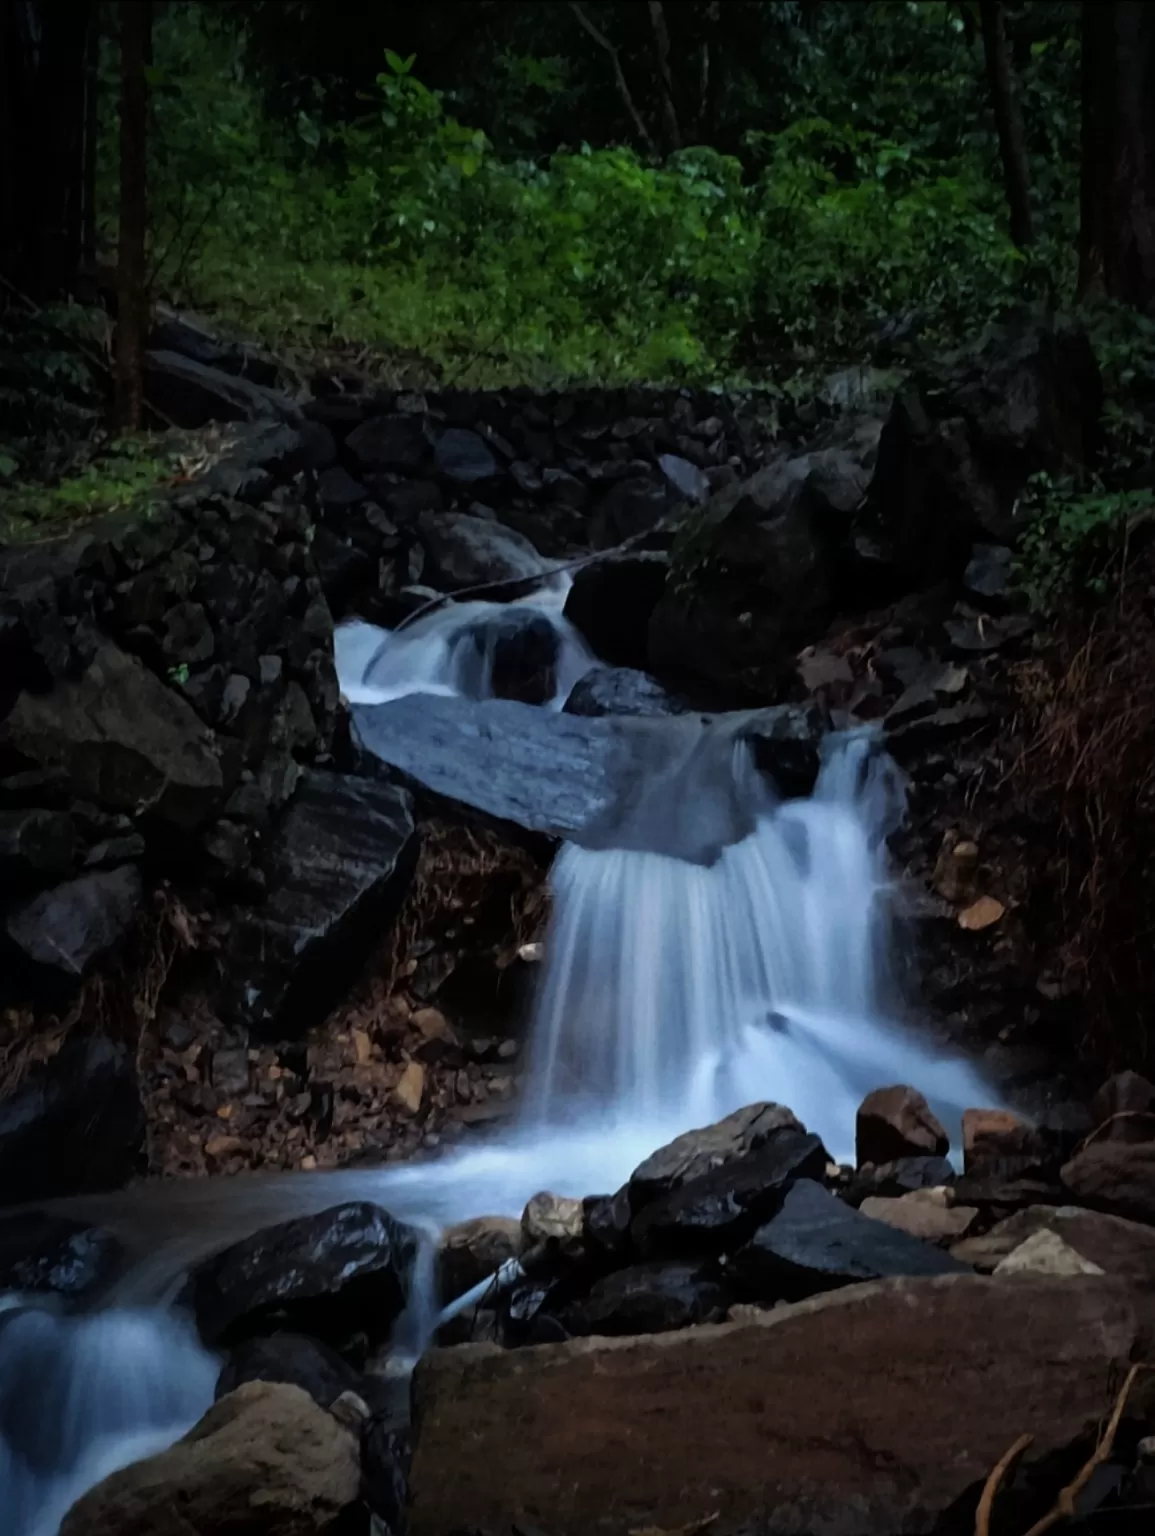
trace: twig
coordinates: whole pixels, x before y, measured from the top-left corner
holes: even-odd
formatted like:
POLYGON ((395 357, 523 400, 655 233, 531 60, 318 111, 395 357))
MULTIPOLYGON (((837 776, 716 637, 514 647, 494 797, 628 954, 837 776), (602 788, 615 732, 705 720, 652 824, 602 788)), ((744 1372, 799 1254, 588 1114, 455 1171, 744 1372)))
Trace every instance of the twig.
POLYGON ((1091 1456, 1070 1484, 1061 1490, 1052 1509, 1026 1532, 1024 1536, 1042 1536, 1061 1521, 1074 1518, 1076 1501, 1091 1479, 1097 1468, 1105 1463, 1110 1456, 1129 1395, 1138 1375, 1146 1368, 1140 1365, 1132 1365, 1119 1393, 1110 1419, 1091 1456))
POLYGON ((1021 1456, 1033 1442, 1033 1435, 1023 1434, 1009 1449, 992 1470, 985 1483, 976 1512, 975 1536, 990 1536, 990 1522, 995 1499, 1004 1480, 1021 1456))
POLYGON ((578 0, 570 0, 570 8, 583 28, 611 58, 618 93, 638 132, 648 153, 656 158, 658 150, 635 102, 622 68, 619 51, 612 41, 603 33, 586 13, 578 0))

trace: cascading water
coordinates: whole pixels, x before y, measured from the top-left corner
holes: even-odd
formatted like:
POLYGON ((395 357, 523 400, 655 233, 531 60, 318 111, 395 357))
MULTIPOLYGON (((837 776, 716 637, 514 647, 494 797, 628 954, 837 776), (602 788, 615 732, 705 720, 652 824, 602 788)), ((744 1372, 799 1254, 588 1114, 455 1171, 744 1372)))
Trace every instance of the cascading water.
MULTIPOLYGON (((532 1024, 530 1069, 520 1119, 511 1131, 475 1149, 424 1164, 312 1176, 292 1175, 254 1185, 225 1180, 212 1190, 214 1228, 196 1245, 179 1229, 197 1191, 170 1185, 149 1209, 152 1267, 136 1272, 137 1290, 154 1300, 182 1262, 260 1225, 354 1198, 372 1200, 427 1228, 483 1213, 515 1213, 540 1188, 577 1196, 615 1190, 650 1152, 679 1133, 763 1098, 789 1105, 838 1159, 852 1155, 854 1109, 869 1089, 896 1081, 916 1084, 950 1126, 965 1106, 993 1098, 971 1066, 944 1056, 888 1016, 884 968, 890 946, 885 838, 902 812, 901 786, 894 768, 865 735, 831 738, 812 798, 776 803, 741 736, 741 716, 714 722, 685 722, 685 745, 655 782, 557 857, 552 874, 554 909, 532 1024)), ((172 1440, 193 1422, 211 1399, 217 1364, 166 1314, 109 1313, 69 1322, 38 1311, 0 1321, 0 1488, 14 1536, 48 1536, 73 1498, 111 1469, 172 1440), (21 1354, 54 1363, 41 1393, 36 1433, 11 1417, 21 1354)), ((493 681, 473 656, 465 670, 454 645, 464 632, 508 622, 511 605, 471 604, 439 611, 391 638, 366 626, 348 626, 338 634, 338 665, 345 696, 375 701, 423 691, 477 695, 493 681)), ((549 704, 556 709, 591 658, 567 632, 552 594, 527 609, 550 616, 560 640, 549 704)), ((429 1250, 398 1349, 408 1357, 420 1352, 433 1318, 429 1250)), ((146 1201, 145 1191, 123 1196, 126 1208, 146 1201)))

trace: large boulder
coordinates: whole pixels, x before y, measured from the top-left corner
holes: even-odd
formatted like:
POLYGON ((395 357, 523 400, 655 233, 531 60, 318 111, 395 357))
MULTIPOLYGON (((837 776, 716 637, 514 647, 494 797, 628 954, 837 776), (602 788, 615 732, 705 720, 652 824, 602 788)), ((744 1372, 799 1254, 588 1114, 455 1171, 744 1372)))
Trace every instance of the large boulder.
POLYGON ((622 1536, 640 1528, 682 1529, 720 1517, 722 1528, 784 1536, 821 1531, 831 1536, 930 1531, 963 1494, 976 1490, 1028 1423, 1040 1458, 1067 1445, 1109 1410, 1112 1373, 1124 1370, 1155 1321, 1155 1293, 1107 1279, 1018 1278, 1004 1281, 956 1275, 863 1285, 731 1323, 631 1339, 581 1339, 524 1352, 481 1345, 431 1352, 419 1365, 413 1386, 417 1437, 411 1477, 410 1536, 442 1536, 450 1530, 540 1527, 555 1536, 622 1536))
POLYGON ((121 1263, 122 1251, 118 1239, 110 1232, 70 1218, 38 1212, 20 1212, 0 1219, 0 1292, 49 1293, 72 1303, 90 1299, 113 1277, 121 1263))
POLYGON ((526 537, 496 522, 467 514, 430 512, 422 515, 418 524, 418 533, 432 566, 432 578, 436 586, 448 592, 501 584, 509 589, 504 595, 515 595, 539 584, 549 567, 526 537))
POLYGON ((916 584, 963 573, 974 541, 1005 543, 1017 536, 1016 506, 1029 476, 1043 472, 1056 476, 1079 472, 1090 462, 1096 445, 1103 393, 1095 357, 1084 331, 1065 322, 1034 321, 990 329, 978 343, 915 376, 896 400, 879 444, 878 467, 870 492, 873 512, 893 547, 899 568, 906 580, 916 584))
POLYGON ((622 1336, 658 1333, 723 1319, 731 1297, 711 1268, 699 1264, 659 1262, 635 1265, 612 1273, 596 1282, 586 1297, 559 1310, 558 1319, 570 1335, 622 1336))
POLYGON ((101 646, 86 671, 76 680, 59 681, 47 694, 21 693, 0 729, 0 745, 40 768, 64 772, 75 797, 115 812, 148 816, 184 831, 193 830, 212 818, 223 800, 226 786, 212 733, 186 701, 132 657, 110 642, 101 646))
POLYGON ((417 836, 411 795, 387 782, 319 772, 311 774, 277 831, 264 861, 268 895, 263 904, 233 917, 227 977, 238 1015, 256 1032, 271 1038, 296 1037, 323 1019, 345 991, 396 914, 408 890, 417 855, 417 836))
POLYGON ((759 1150, 785 1129, 802 1133, 805 1129, 789 1109, 773 1103, 759 1102, 740 1109, 712 1125, 687 1132, 655 1152, 634 1171, 628 1185, 630 1205, 635 1214, 647 1205, 724 1166, 759 1150))
POLYGON ((1061 1175, 1063 1185, 1080 1202, 1118 1216, 1155 1225, 1155 1142, 1132 1144, 1104 1140, 1088 1146, 1063 1167, 1061 1175))
POLYGON ((875 1090, 864 1100, 856 1115, 856 1154, 859 1167, 869 1164, 884 1165, 907 1157, 944 1156, 949 1149, 949 1138, 923 1095, 911 1088, 902 1085, 875 1090))
POLYGON ((1105 1274, 1155 1288, 1155 1228, 1104 1213, 1068 1206, 1030 1206, 1002 1220, 981 1236, 965 1238, 951 1249, 953 1256, 983 1272, 990 1272, 1031 1238, 1042 1232, 1050 1232, 1105 1274))
POLYGON ((26 900, 9 913, 5 926, 9 938, 31 962, 75 980, 85 976, 97 960, 117 945, 133 927, 141 906, 143 890, 139 870, 130 864, 85 875, 26 900))
POLYGON ((361 1471, 358 1440, 297 1386, 254 1382, 242 1386, 216 1404, 190 1433, 168 1450, 118 1471, 84 1496, 64 1519, 60 1536, 223 1536, 227 1531, 253 1536, 338 1536, 360 1500, 361 1471))
POLYGON ((511 699, 536 706, 549 702, 557 691, 560 640, 558 629, 547 614, 527 606, 511 605, 503 610, 487 613, 457 631, 450 642, 450 653, 457 672, 459 690, 467 697, 482 699, 492 697, 511 699))
POLYGON ((580 631, 601 660, 615 667, 645 669, 648 658, 648 636, 651 617, 665 589, 670 564, 668 555, 661 552, 633 552, 624 554, 614 552, 582 566, 574 573, 565 606, 565 617, 580 631))
POLYGON ((179 427, 196 428, 211 422, 258 421, 264 419, 295 420, 300 412, 290 397, 276 390, 168 349, 156 348, 145 352, 144 387, 146 398, 179 427))
POLYGON ((566 713, 595 717, 617 715, 655 718, 687 713, 688 706, 669 692, 654 678, 643 672, 625 668, 597 667, 586 673, 575 685, 564 706, 566 713))
POLYGON ((255 1381, 285 1383, 301 1388, 322 1408, 329 1409, 346 1392, 360 1392, 361 1376, 330 1347, 305 1335, 283 1331, 268 1335, 244 1340, 230 1354, 218 1379, 215 1395, 218 1399, 227 1396, 245 1383, 255 1381))

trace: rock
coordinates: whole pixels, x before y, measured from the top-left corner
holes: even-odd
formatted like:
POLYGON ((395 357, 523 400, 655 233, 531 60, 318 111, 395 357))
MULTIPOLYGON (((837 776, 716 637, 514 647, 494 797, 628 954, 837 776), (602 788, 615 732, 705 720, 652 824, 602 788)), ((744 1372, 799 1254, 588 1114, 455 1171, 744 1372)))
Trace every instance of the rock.
POLYGON ((847 1202, 856 1206, 869 1197, 896 1199, 910 1193, 953 1185, 956 1176, 954 1168, 945 1157, 912 1157, 877 1166, 870 1165, 859 1170, 844 1193, 847 1202))
POLYGON ((760 1225, 779 1210, 797 1180, 822 1179, 830 1158, 818 1138, 788 1127, 774 1134, 757 1150, 681 1184, 670 1193, 645 1204, 632 1223, 631 1238, 639 1254, 678 1257, 714 1253, 735 1248, 750 1239, 760 1225))
POLYGON ((383 1340, 407 1299, 410 1271, 416 1250, 416 1236, 377 1205, 353 1201, 314 1215, 268 1227, 199 1265, 192 1272, 177 1304, 192 1312, 203 1340, 211 1346, 229 1345, 252 1335, 284 1328, 309 1334, 329 1344, 364 1330, 372 1339, 383 1340))
POLYGON ((361 1436, 362 1496, 372 1513, 383 1526, 373 1526, 373 1536, 390 1536, 405 1529, 410 1459, 410 1438, 407 1430, 391 1427, 388 1421, 375 1417, 363 1426, 361 1436))
POLYGON ((998 1276, 1026 1273, 1053 1276, 1101 1275, 1105 1272, 1097 1265, 1083 1257, 1054 1231, 1040 1230, 1027 1239, 996 1265, 994 1273, 998 1276))
POLYGON ((346 446, 358 468, 363 471, 395 471, 411 474, 421 469, 430 455, 431 447, 424 422, 420 417, 402 414, 371 417, 353 430, 346 439, 346 446))
POLYGON ((197 362, 231 374, 249 377, 259 384, 271 387, 275 384, 280 370, 276 360, 261 352, 251 343, 233 341, 219 336, 191 315, 179 313, 162 304, 157 306, 157 319, 148 338, 149 344, 153 349, 178 353, 197 362))
POLYGON ((1014 555, 1012 548, 1001 545, 978 544, 974 547, 971 558, 964 573, 964 588, 969 596, 993 612, 1002 612, 1009 604, 1013 595, 1014 555))
POLYGON ((838 1536, 934 1530, 965 1494, 972 1501, 993 1467, 1022 1432, 1027 1402, 1035 1454, 1044 1458, 1066 1446, 1109 1411, 1112 1374, 1143 1353, 1145 1335, 1155 1321, 1155 1295, 1105 1278, 1055 1279, 1028 1275, 1004 1282, 962 1274, 933 1279, 902 1279, 855 1287, 727 1324, 635 1339, 582 1339, 545 1349, 505 1351, 485 1344, 430 1352, 414 1375, 414 1414, 420 1426, 412 1467, 408 1536, 438 1536, 464 1528, 503 1531, 539 1522, 553 1536, 623 1536, 642 1527, 676 1531, 725 1511, 725 1528, 783 1536, 819 1531, 838 1536))
POLYGON ((541 1192, 531 1198, 524 1209, 521 1220, 522 1248, 526 1250, 545 1244, 568 1247, 579 1245, 583 1234, 583 1208, 581 1200, 558 1196, 548 1192, 541 1192))
POLYGON ((681 1263, 650 1263, 619 1270, 597 1281, 586 1298, 562 1308, 556 1316, 569 1334, 615 1336, 659 1333, 723 1319, 731 1298, 715 1275, 700 1265, 681 1263))
POLYGON ((289 396, 168 350, 148 350, 145 355, 144 396, 178 427, 198 428, 212 421, 259 421, 266 418, 293 421, 300 415, 289 396))
POLYGON ((54 1057, 30 1067, 0 1102, 0 1204, 12 1204, 118 1187, 134 1173, 144 1127, 132 1053, 122 1044, 101 1035, 68 1038, 54 1057))
POLYGON ((951 653, 964 659, 976 656, 991 655, 1016 643, 1032 632, 1035 623, 1029 616, 1011 614, 1002 616, 975 616, 964 615, 947 621, 944 626, 950 645, 951 653))
POLYGON ((929 1156, 944 1157, 949 1149, 949 1138, 924 1097, 914 1089, 904 1086, 877 1089, 866 1097, 856 1114, 856 1152, 858 1166, 887 1164, 906 1157, 929 1156))
POLYGON ((443 1232, 437 1258, 438 1294, 443 1304, 455 1299, 495 1273, 505 1262, 520 1256, 524 1243, 521 1222, 511 1218, 493 1216, 477 1218, 457 1224, 443 1232))
POLYGON ((120 1242, 111 1232, 65 1217, 30 1211, 0 1218, 0 1292, 51 1293, 70 1302, 89 1301, 111 1281, 120 1266, 122 1255, 120 1242))
POLYGON ((659 544, 669 544, 655 533, 683 499, 668 483, 656 481, 644 476, 634 476, 620 480, 612 486, 595 509, 590 520, 590 538, 595 548, 608 549, 653 533, 659 544))
POLYGON ((462 513, 423 513, 419 519, 418 534, 435 571, 434 583, 445 591, 454 592, 481 586, 502 585, 525 591, 540 583, 549 567, 525 536, 497 523, 462 513))
POLYGON ((965 931, 974 932, 982 932, 999 922, 1005 914, 1005 906, 992 896, 982 896, 958 914, 957 921, 958 926, 965 931))
POLYGON ((439 436, 434 449, 434 464, 437 472, 456 485, 472 488, 495 478, 499 472, 498 463, 485 441, 475 432, 466 428, 450 427, 439 436))
POLYGON ((974 894, 974 887, 978 869, 979 849, 975 842, 967 840, 957 840, 949 833, 937 858, 932 881, 933 887, 943 899, 954 904, 970 901, 974 894))
POLYGON ((974 540, 1006 543, 1016 535, 1015 504, 1030 475, 1041 472, 1057 476, 1079 472, 1092 459, 1102 404, 1102 383, 1086 333, 1068 323, 1031 322, 990 329, 975 346, 915 375, 896 399, 881 438, 871 500, 907 583, 918 587, 964 571, 974 540))
POLYGON ((189 1434, 170 1449, 113 1474, 77 1502, 61 1525, 61 1536, 219 1536, 228 1531, 261 1536, 333 1536, 359 1500, 361 1475, 358 1441, 296 1386, 252 1381, 218 1402, 189 1434))
POLYGON ((1132 1144, 1113 1142, 1097 1142, 1088 1146, 1062 1168, 1061 1177, 1064 1187, 1082 1203, 1131 1220, 1155 1225, 1155 1142, 1132 1144))
POLYGON ((272 1335, 245 1340, 231 1352, 218 1379, 215 1396, 219 1400, 249 1382, 272 1382, 290 1384, 306 1392, 321 1408, 330 1409, 344 1393, 360 1389, 361 1377, 334 1350, 317 1340, 301 1334, 278 1332, 272 1335))
POLYGON ((132 928, 142 905, 142 880, 138 869, 130 865, 88 874, 43 893, 13 909, 5 925, 10 939, 31 961, 77 979, 87 974, 97 960, 118 944, 132 928))
POLYGON ((1093 1122, 1098 1127, 1114 1121, 1111 1128, 1104 1133, 1110 1140, 1151 1140, 1155 1137, 1148 1133, 1150 1117, 1155 1116, 1155 1084, 1137 1073, 1126 1071, 1112 1076, 1096 1093, 1090 1105, 1093 1122))
POLYGON ((294 1039, 323 1019, 353 981, 374 945, 379 943, 406 895, 418 852, 411 796, 388 782, 315 772, 308 778, 274 836, 264 862, 268 896, 263 906, 235 916, 231 925, 229 978, 240 1014, 261 1036, 294 1039))
POLYGON ((344 466, 337 464, 324 471, 319 478, 318 492, 323 509, 327 514, 342 513, 367 500, 370 494, 368 488, 361 482, 353 477, 344 466))
POLYGON ((683 458, 669 454, 661 454, 658 459, 658 464, 668 483, 681 499, 697 505, 704 505, 709 498, 711 488, 709 479, 703 470, 683 458))
POLYGON ((760 1300, 798 1300, 840 1286, 897 1275, 928 1276, 963 1272, 964 1266, 954 1258, 881 1222, 870 1220, 810 1179, 803 1178, 788 1191, 779 1213, 756 1232, 750 1241, 730 1258, 723 1273, 745 1297, 760 1300))
POLYGON ((965 1110, 962 1119, 964 1169, 965 1174, 976 1174, 995 1169, 1002 1175, 1022 1173, 1040 1166, 1048 1160, 1049 1148, 1039 1132, 1012 1113, 1004 1110, 965 1110))
POLYGON ((931 1189, 912 1192, 897 1198, 866 1197, 859 1207, 862 1215, 890 1226, 916 1239, 943 1247, 948 1247, 964 1238, 978 1216, 977 1207, 951 1206, 946 1189, 931 1189))
POLYGON ((189 704, 137 661, 107 642, 79 679, 59 683, 46 695, 21 694, 0 729, 0 742, 42 768, 67 773, 73 795, 115 812, 149 816, 189 832, 212 818, 224 796, 224 781, 211 733, 189 704))
POLYGON ((644 670, 648 661, 648 635, 651 616, 664 590, 669 570, 669 556, 658 551, 608 555, 580 567, 573 575, 573 582, 565 603, 564 616, 579 630, 601 660, 612 666, 644 670))
POLYGON ((591 717, 614 715, 650 717, 665 717, 686 713, 689 708, 646 673, 625 668, 598 667, 585 674, 574 687, 564 707, 567 713, 591 717))
POLYGON ((394 1095, 398 1104, 411 1116, 416 1115, 421 1109, 425 1086, 425 1069, 420 1063, 410 1062, 406 1066, 394 1090, 394 1095))
POLYGON ((612 1196, 587 1197, 583 1202, 583 1247, 591 1254, 621 1262, 630 1251, 630 1228, 632 1216, 627 1185, 612 1196))
POLYGON ((528 607, 510 605, 507 609, 488 614, 458 631, 449 645, 455 663, 461 692, 472 698, 500 697, 537 705, 548 703, 556 694, 560 648, 558 631, 547 615, 528 607))
POLYGON ((652 1202, 713 1171, 761 1149, 785 1129, 804 1134, 804 1128, 790 1110, 777 1104, 761 1102, 744 1107, 711 1126, 685 1133, 650 1156, 633 1173, 627 1186, 630 1208, 635 1214, 652 1202))
POLYGON ((0 812, 0 880, 6 893, 27 883, 58 879, 71 871, 76 851, 76 829, 71 817, 60 811, 31 808, 0 812))

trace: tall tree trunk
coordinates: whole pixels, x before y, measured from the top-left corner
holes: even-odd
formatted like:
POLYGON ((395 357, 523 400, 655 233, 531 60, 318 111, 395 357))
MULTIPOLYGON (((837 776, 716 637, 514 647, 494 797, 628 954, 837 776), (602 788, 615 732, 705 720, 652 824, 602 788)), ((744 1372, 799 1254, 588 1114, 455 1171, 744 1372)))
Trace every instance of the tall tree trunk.
POLYGON ((656 46, 662 103, 662 117, 667 153, 672 152, 682 148, 682 138, 676 103, 671 61, 671 44, 664 7, 660 0, 649 0, 648 8, 656 46))
POLYGON ((609 56, 619 97, 626 112, 633 124, 644 149, 651 155, 657 155, 656 144, 635 101, 624 72, 618 48, 587 14, 578 0, 569 0, 569 7, 582 27, 609 56))
POLYGON ((121 76, 120 126, 120 197, 118 253, 118 298, 115 421, 119 431, 136 431, 141 423, 143 388, 143 355, 148 322, 148 298, 146 276, 147 191, 146 174, 148 94, 146 67, 150 52, 151 22, 151 0, 120 0, 121 76))
POLYGON ((1023 125, 1006 33, 1004 5, 1001 0, 979 0, 986 69, 996 120, 1009 211, 1012 241, 1022 251, 1033 243, 1033 224, 1030 203, 1029 176, 1023 125))
POLYGON ((1155 10, 1143 0, 1100 0, 1083 6, 1082 144, 1079 294, 1082 298, 1099 292, 1155 315, 1155 10))

